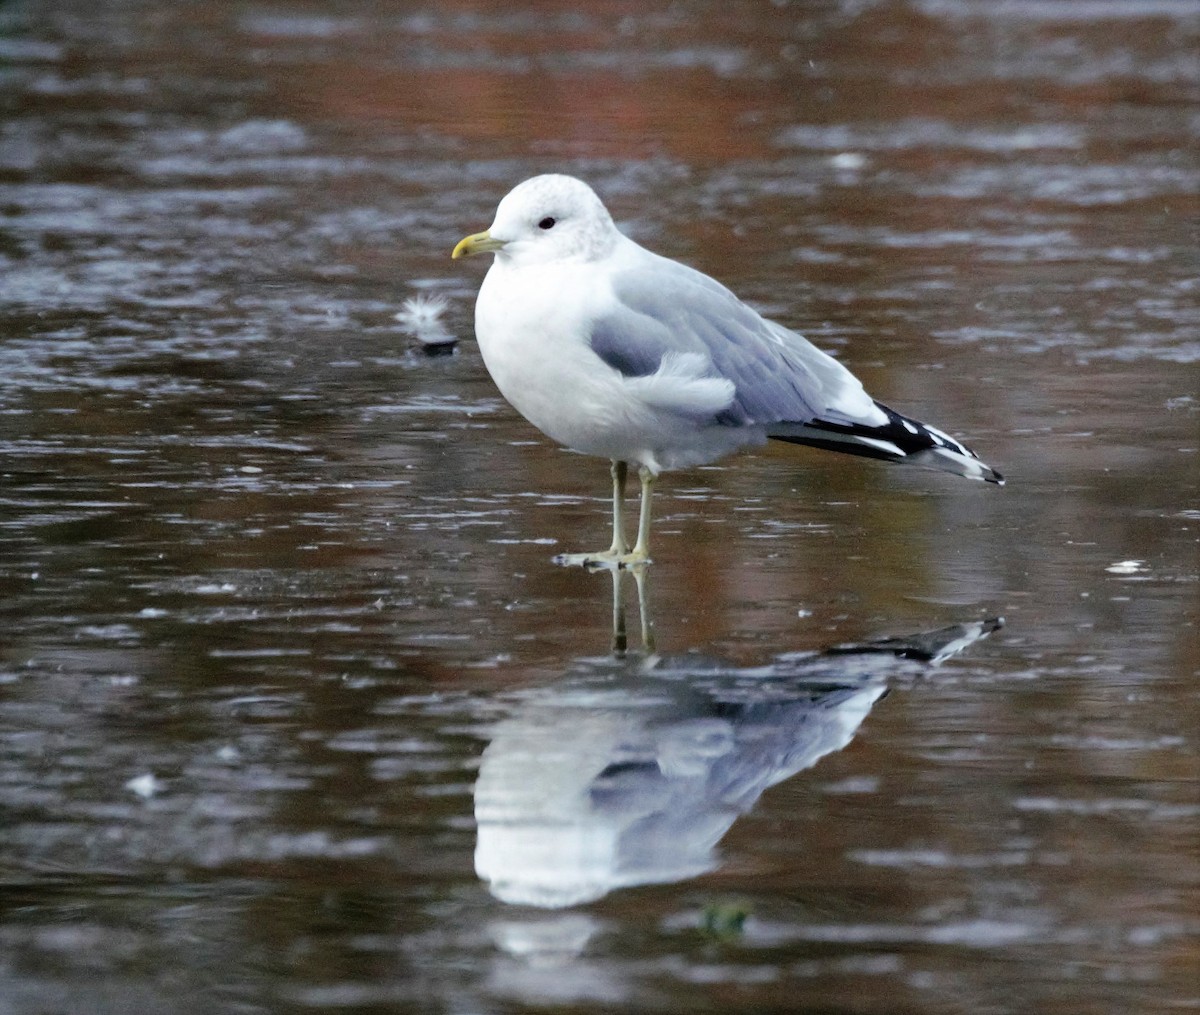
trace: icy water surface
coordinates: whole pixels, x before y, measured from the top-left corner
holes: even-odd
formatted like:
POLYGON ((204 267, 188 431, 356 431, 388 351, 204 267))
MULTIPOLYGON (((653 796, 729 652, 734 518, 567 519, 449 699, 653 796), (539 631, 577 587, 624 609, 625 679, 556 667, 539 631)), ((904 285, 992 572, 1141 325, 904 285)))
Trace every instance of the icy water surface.
POLYGON ((1157 1013, 1200 1008, 1200 693, 1200 319, 1198 300, 1200 17, 1184 0, 618 4, 64 2, 0 5, 0 1013, 445 1012, 1157 1013), (454 241, 489 224, 494 203, 518 180, 549 169, 585 176, 634 238, 703 269, 844 360, 886 402, 964 438, 1010 479, 1005 489, 792 448, 746 453, 659 483, 654 565, 616 590, 628 651, 614 653, 614 576, 554 566, 553 555, 606 542, 608 466, 552 447, 499 400, 471 338, 471 304, 485 265, 448 260, 454 241), (394 316, 413 295, 445 296, 454 354, 429 357, 394 316))

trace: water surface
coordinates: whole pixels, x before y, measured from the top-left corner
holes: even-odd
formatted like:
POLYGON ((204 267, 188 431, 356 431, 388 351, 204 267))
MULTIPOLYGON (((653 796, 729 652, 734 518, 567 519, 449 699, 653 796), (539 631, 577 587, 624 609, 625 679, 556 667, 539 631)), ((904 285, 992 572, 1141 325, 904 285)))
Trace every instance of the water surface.
POLYGON ((669 5, 403 5, 13 3, 0 16, 0 1012, 277 1011, 1166 1012, 1200 1007, 1197 910, 1200 509, 1200 342, 1196 262, 1200 21, 1192 4, 1162 0, 669 5), (611 576, 553 566, 552 556, 605 541, 608 466, 552 447, 498 398, 471 338, 471 307, 483 265, 447 257, 516 181, 550 169, 587 177, 638 241, 699 267, 843 359, 881 400, 964 438, 1010 479, 1005 489, 791 448, 749 452, 659 483, 655 552, 644 603, 662 661, 642 647, 635 587, 625 587, 629 651, 614 657, 611 576), (910 658, 876 671, 804 671, 827 647, 1000 617, 1007 625, 936 665, 910 658), (442 294, 456 353, 430 358, 395 319, 403 300, 442 294), (500 822, 541 891, 505 892, 485 832, 500 822), (619 871, 571 897, 544 888, 554 870, 619 871), (557 800, 557 835, 524 832, 513 814, 557 800), (613 827, 637 828, 638 861, 604 866, 613 827))

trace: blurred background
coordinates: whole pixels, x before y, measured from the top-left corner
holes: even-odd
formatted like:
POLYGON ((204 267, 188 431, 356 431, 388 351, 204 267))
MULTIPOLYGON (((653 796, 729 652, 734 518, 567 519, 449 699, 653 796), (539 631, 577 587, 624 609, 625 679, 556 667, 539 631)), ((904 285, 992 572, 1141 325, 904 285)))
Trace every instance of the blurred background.
POLYGON ((1200 11, 1191 0, 777 0, 564 3, 6 0, 0 22, 0 1013, 285 1011, 1166 1012, 1200 1007, 1198 938, 1200 455, 1200 11), (1010 480, 1004 489, 791 447, 748 452, 657 484, 655 560, 642 593, 669 675, 640 644, 636 587, 615 589, 630 611, 628 655, 611 654, 614 582, 550 560, 606 541, 608 464, 557 449, 503 404, 480 362, 470 322, 485 259, 450 262, 454 242, 489 225, 496 202, 522 178, 552 170, 588 179, 629 236, 712 274, 758 308, 841 358, 879 399, 962 438, 1010 480), (796 675, 795 653, 1004 615, 1007 626, 934 667, 796 675), (504 862, 591 880, 589 894, 512 898, 474 854, 486 816, 510 832, 504 862), (433 357, 395 315, 411 298, 442 298, 454 352, 433 357), (641 862, 618 877, 634 800, 674 822, 640 826, 641 862), (693 835, 698 851, 663 867, 669 836, 693 835), (525 826, 528 799, 565 802, 525 826))

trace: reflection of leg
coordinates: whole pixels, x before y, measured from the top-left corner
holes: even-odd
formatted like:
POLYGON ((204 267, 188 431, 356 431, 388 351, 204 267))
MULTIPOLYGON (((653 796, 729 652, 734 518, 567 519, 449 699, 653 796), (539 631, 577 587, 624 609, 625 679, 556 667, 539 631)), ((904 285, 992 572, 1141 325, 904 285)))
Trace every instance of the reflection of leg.
POLYGON ((648 597, 648 578, 647 569, 644 564, 638 565, 630 565, 629 570, 633 573, 637 589, 642 642, 645 652, 652 655, 656 652, 656 644, 648 597))
POLYGON ((612 516, 613 538, 609 550, 587 553, 559 554, 555 559, 559 564, 574 565, 608 565, 624 563, 629 556, 629 551, 624 532, 623 504, 628 470, 627 462, 611 460, 611 473, 613 481, 612 504, 612 516))
POLYGON ((624 586, 626 573, 633 573, 639 609, 639 616, 643 649, 647 655, 652 655, 657 651, 648 598, 648 576, 645 562, 627 566, 608 567, 612 581, 612 653, 617 656, 624 656, 628 648, 628 642, 624 586))
POLYGON ((618 567, 611 567, 612 583, 612 651, 614 655, 623 656, 627 650, 627 636, 626 619, 623 595, 624 571, 618 567))

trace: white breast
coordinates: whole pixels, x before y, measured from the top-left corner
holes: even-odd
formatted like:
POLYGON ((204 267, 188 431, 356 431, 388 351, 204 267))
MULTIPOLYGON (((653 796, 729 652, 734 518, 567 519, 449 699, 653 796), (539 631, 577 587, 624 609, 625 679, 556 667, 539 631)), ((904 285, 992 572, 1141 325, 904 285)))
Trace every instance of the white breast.
POLYGON ((557 442, 584 453, 643 464, 656 471, 711 461, 742 445, 764 439, 758 428, 735 428, 711 425, 711 417, 733 398, 733 384, 705 376, 684 358, 666 362, 657 374, 628 379, 602 361, 589 345, 595 300, 608 296, 585 265, 540 265, 535 273, 496 261, 485 278, 476 305, 476 334, 485 365, 504 397, 535 426, 557 442))

